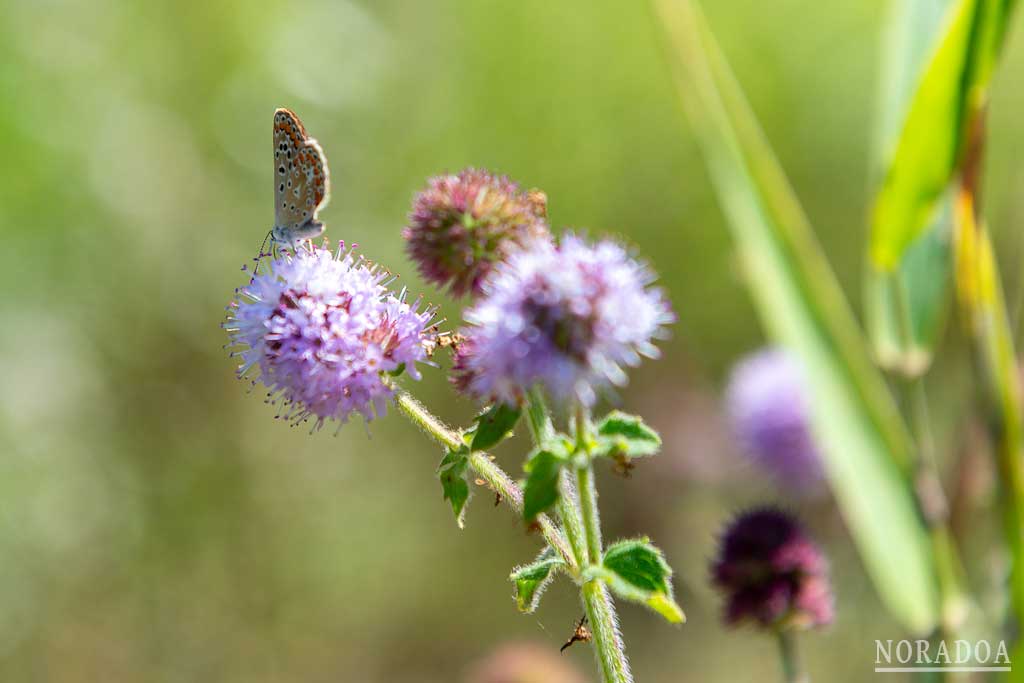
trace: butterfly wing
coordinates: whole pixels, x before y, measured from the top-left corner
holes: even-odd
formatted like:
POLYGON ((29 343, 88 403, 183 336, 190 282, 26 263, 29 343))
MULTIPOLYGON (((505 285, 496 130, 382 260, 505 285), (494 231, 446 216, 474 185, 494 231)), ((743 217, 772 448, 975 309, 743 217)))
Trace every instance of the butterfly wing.
POLYGON ((291 110, 279 109, 275 112, 274 125, 275 226, 273 233, 277 241, 291 241, 313 237, 322 233, 324 226, 317 219, 318 211, 324 207, 329 199, 329 171, 325 156, 317 141, 309 137, 299 118, 291 110))

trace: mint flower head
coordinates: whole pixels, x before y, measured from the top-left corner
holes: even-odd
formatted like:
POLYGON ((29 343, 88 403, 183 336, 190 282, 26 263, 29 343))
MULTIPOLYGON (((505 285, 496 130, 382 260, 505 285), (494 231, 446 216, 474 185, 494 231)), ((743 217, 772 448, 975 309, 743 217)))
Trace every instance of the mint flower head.
POLYGON ((508 178, 477 169, 466 169, 456 175, 442 175, 430 179, 426 188, 417 195, 414 201, 408 224, 403 233, 409 255, 425 279, 439 286, 448 286, 454 295, 461 296, 467 293, 478 293, 481 283, 496 262, 501 260, 513 249, 534 238, 548 236, 546 220, 546 197, 539 191, 524 192, 508 178))
POLYGON ((602 388, 626 383, 625 367, 638 365, 642 356, 656 357, 659 353, 651 341, 664 335, 664 326, 675 320, 661 290, 649 287, 655 276, 646 265, 630 257, 622 246, 610 240, 591 244, 570 233, 557 244, 547 240, 535 240, 509 255, 484 282, 477 302, 463 314, 468 325, 461 331, 466 340, 458 346, 453 379, 459 389, 481 400, 519 403, 530 388, 541 384, 556 401, 576 400, 592 406, 602 388))
POLYGON ((385 411, 391 392, 382 375, 402 371, 419 380, 416 364, 426 359, 423 342, 434 312, 406 302, 405 292, 395 295, 386 286, 390 276, 384 271, 361 260, 340 245, 336 251, 308 245, 271 262, 268 270, 255 276, 230 305, 226 327, 242 361, 237 375, 267 386, 269 401, 279 405, 278 417, 296 424, 312 418, 315 429, 332 419, 344 424, 354 412, 369 420, 385 411))
POLYGON ((766 507, 743 512, 729 524, 722 535, 717 555, 711 566, 712 581, 726 599, 724 618, 727 624, 736 625, 749 622, 764 628, 779 629, 806 628, 828 624, 833 620, 834 604, 825 556, 792 515, 774 508, 766 507))
POLYGON ((824 477, 820 454, 811 433, 807 390, 802 368, 797 358, 779 348, 768 348, 746 356, 732 370, 726 394, 726 405, 732 427, 747 456, 785 487, 794 492, 813 493, 822 490, 824 477))

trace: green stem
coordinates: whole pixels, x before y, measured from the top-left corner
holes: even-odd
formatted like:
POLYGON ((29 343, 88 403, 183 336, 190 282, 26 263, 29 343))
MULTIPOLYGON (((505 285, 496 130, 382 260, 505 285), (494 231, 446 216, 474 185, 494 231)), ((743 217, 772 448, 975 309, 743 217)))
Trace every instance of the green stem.
POLYGON ((587 467, 580 467, 576 469, 576 481, 578 489, 587 549, 592 562, 600 563, 603 556, 603 552, 598 508, 596 499, 597 495, 594 483, 593 468, 588 459, 587 467))
POLYGON ((810 683, 810 679, 802 669, 796 641, 796 636, 791 630, 779 630, 778 635, 779 651, 786 683, 810 683))
POLYGON ((526 414, 534 444, 538 446, 554 438, 555 432, 549 411, 540 389, 534 388, 529 392, 526 407, 526 414))
MULTIPOLYGON (((605 683, 630 683, 632 678, 618 626, 614 604, 605 584, 595 579, 584 584, 582 591, 583 602, 592 629, 594 646, 605 683)), ((585 458, 584 463, 576 465, 576 481, 579 497, 579 504, 586 541, 587 553, 592 564, 601 564, 603 556, 601 534, 593 467, 590 452, 589 416, 583 404, 578 404, 575 417, 575 424, 577 435, 577 448, 585 458)))
POLYGON ((585 534, 582 519, 580 514, 579 499, 576 486, 571 474, 567 469, 563 468, 559 475, 559 492, 558 509, 567 538, 580 567, 587 567, 590 563, 590 556, 585 540, 585 534))
MULTIPOLYGON (((601 538, 589 446, 589 421, 584 407, 578 405, 575 418, 577 447, 586 458, 586 466, 575 467, 576 477, 574 481, 567 467, 563 469, 559 482, 559 510, 567 536, 580 566, 585 567, 594 562, 599 563, 602 557, 601 538)), ((601 683, 632 683, 633 679, 618 626, 614 603, 603 580, 593 579, 582 584, 581 597, 592 635, 592 641, 601 674, 601 683)), ((528 395, 526 414, 535 443, 539 445, 555 435, 547 405, 539 391, 535 390, 528 395)))
MULTIPOLYGON (((426 434, 447 448, 456 449, 464 445, 460 435, 427 410, 423 405, 404 389, 393 386, 395 401, 401 411, 426 434)), ((521 515, 523 507, 523 494, 519 486, 484 452, 477 451, 470 454, 468 460, 470 467, 515 511, 521 515)), ((562 532, 547 515, 540 514, 536 521, 545 540, 560 554, 570 573, 575 576, 579 574, 580 566, 573 551, 562 532)))
MULTIPOLYGON (((630 683, 632 678, 618 626, 614 603, 603 581, 594 578, 583 585, 582 596, 586 613, 592 629, 593 641, 603 678, 604 683, 630 683)), ((603 555, 597 505, 592 466, 588 456, 587 465, 576 469, 580 506, 586 538, 586 550, 591 562, 599 564, 603 555)))
MULTIPOLYGON (((929 532, 932 553, 935 559, 940 602, 941 628, 934 638, 954 638, 966 617, 968 609, 968 597, 963 585, 964 568, 949 526, 949 506, 941 481, 924 376, 922 372, 903 376, 904 397, 916 448, 913 466, 914 485, 917 501, 929 532)), ((909 293, 905 284, 901 281, 897 298, 900 309, 901 329, 905 338, 910 339, 911 331, 909 293)))
MULTIPOLYGON (((583 527, 579 512, 578 501, 574 484, 567 471, 563 470, 559 476, 559 496, 557 505, 563 528, 578 566, 583 567, 590 563, 583 540, 584 536, 583 527)), ((535 388, 529 392, 526 407, 526 416, 535 447, 539 446, 553 439, 556 434, 548 407, 540 390, 535 388)), ((574 578, 579 578, 578 574, 573 574, 574 578)))
POLYGON ((634 683, 624 651, 624 647, 618 627, 613 601, 604 582, 595 579, 584 584, 582 588, 582 598, 586 614, 592 631, 593 643, 601 674, 603 683, 634 683))

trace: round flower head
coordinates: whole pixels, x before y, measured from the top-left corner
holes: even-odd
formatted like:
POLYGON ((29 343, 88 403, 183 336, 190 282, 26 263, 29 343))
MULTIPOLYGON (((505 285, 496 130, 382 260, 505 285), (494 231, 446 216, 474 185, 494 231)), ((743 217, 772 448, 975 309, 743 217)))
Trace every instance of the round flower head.
POLYGON ((278 417, 297 423, 313 417, 317 429, 329 418, 344 423, 354 411, 369 420, 384 411, 391 392, 381 374, 403 370, 418 380, 417 362, 425 360, 423 341, 433 311, 417 311, 418 306, 406 304, 404 292, 397 296, 387 291, 387 273, 356 258, 340 244, 337 251, 309 246, 271 262, 269 271, 257 274, 230 305, 227 326, 242 362, 237 374, 268 386, 271 402, 281 402, 278 417))
POLYGON ((557 245, 547 240, 536 240, 511 254, 483 284, 481 297, 464 315, 469 325, 461 331, 467 341, 459 345, 454 369, 456 386, 479 399, 519 403, 528 389, 536 384, 543 385, 556 401, 578 400, 593 405, 599 390, 610 384, 622 385, 627 380, 623 367, 638 365, 641 354, 652 357, 658 355, 651 339, 663 335, 663 326, 674 319, 660 290, 648 287, 654 276, 646 266, 631 258, 621 246, 609 240, 590 245, 575 235, 568 235, 557 245))
POLYGON ((812 492, 820 490, 823 476, 820 456, 810 431, 807 399, 802 369, 796 358, 779 349, 766 349, 745 357, 733 368, 726 393, 727 410, 734 430, 746 454, 782 484, 794 491, 812 492))
POLYGON ((773 508, 761 508, 740 514, 726 529, 721 539, 718 554, 711 566, 712 581, 726 599, 724 618, 730 626, 750 621, 761 627, 777 629, 806 628, 828 624, 833 618, 833 598, 827 574, 827 563, 821 551, 791 515, 773 508))
POLYGON ((532 238, 547 236, 545 195, 538 191, 522 192, 518 186, 507 178, 481 170, 467 169, 456 175, 444 175, 430 179, 427 187, 415 198, 408 225, 403 232, 408 252, 424 278, 440 286, 448 285, 455 296, 479 291, 480 284, 495 262, 502 260, 508 252, 532 238))

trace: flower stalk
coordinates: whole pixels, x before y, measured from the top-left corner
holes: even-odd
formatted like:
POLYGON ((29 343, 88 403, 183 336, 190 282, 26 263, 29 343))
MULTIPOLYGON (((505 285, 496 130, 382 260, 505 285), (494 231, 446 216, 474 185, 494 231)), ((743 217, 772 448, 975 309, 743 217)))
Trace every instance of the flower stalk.
MULTIPOLYGON (((560 479, 559 511, 563 521, 564 532, 545 514, 538 515, 536 521, 543 537, 565 562, 568 573, 579 580, 581 569, 593 563, 600 563, 602 555, 600 530, 591 458, 584 447, 586 466, 577 467, 575 481, 564 471, 560 479)), ((633 679, 618 626, 614 604, 607 588, 599 578, 590 578, 581 585, 581 596, 587 618, 592 630, 593 645, 602 675, 602 683, 632 683, 633 679)), ((402 413, 431 438, 449 448, 458 448, 463 444, 459 434, 447 426, 406 390, 392 385, 396 404, 402 413)), ((469 454, 469 465, 515 511, 521 513, 523 508, 523 493, 519 486, 482 451, 469 454)), ((539 392, 532 391, 525 411, 532 436, 538 444, 554 435, 550 416, 539 392)), ((577 431, 584 445, 589 437, 586 432, 589 421, 583 408, 577 415, 577 431)))
MULTIPOLYGON (((562 470, 559 485, 559 510, 580 566, 600 565, 603 556, 596 490, 594 482, 592 458, 589 452, 589 416, 584 405, 578 402, 575 418, 578 454, 586 455, 584 463, 575 467, 575 479, 566 471, 562 470)), ((591 626, 594 649, 604 683, 632 683, 632 676, 619 629, 613 600, 603 581, 592 577, 581 585, 581 596, 588 622, 591 626)), ((543 441, 541 437, 553 438, 554 432, 549 411, 540 391, 535 388, 529 392, 526 411, 534 440, 539 446, 543 441)))
POLYGON ((779 630, 778 635, 779 651, 783 670, 785 683, 810 683, 810 678, 803 670, 799 655, 796 639, 796 633, 789 630, 779 630))
MULTIPOLYGON (((434 440, 448 448, 459 448, 463 443, 458 433, 447 426, 406 390, 393 385, 395 403, 406 417, 434 440)), ((468 458, 470 466, 514 511, 521 514, 523 507, 523 494, 521 489, 504 470, 497 465, 483 452, 472 452, 468 458)), ((561 530, 547 515, 542 514, 537 517, 536 523, 545 541, 558 552, 571 574, 576 575, 579 571, 579 565, 573 552, 561 530)))

